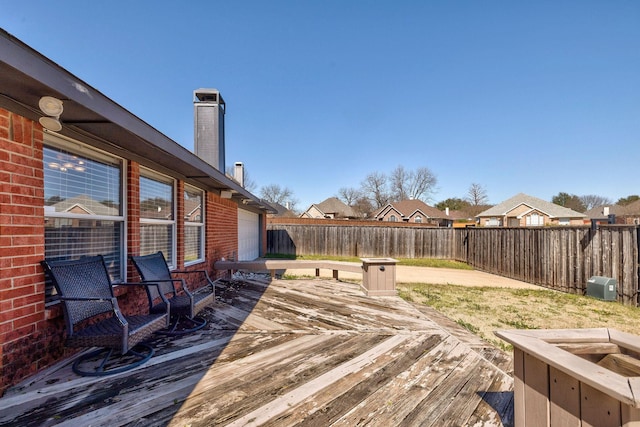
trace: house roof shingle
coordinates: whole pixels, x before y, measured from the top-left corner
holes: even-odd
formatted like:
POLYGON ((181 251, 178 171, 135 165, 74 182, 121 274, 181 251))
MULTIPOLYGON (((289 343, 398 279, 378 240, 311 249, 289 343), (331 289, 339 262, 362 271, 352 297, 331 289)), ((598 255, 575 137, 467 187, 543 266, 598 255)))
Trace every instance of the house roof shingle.
POLYGON ((404 200, 397 202, 390 203, 377 211, 373 216, 376 217, 383 215, 390 209, 392 208, 399 212, 402 216, 407 218, 414 214, 418 210, 428 217, 438 219, 447 218, 446 214, 438 209, 430 206, 420 200, 414 199, 412 200, 404 200))
POLYGON ((117 208, 111 207, 99 202, 84 194, 83 194, 63 200, 54 204, 55 212, 68 212, 76 207, 93 215, 114 216, 119 215, 119 211, 117 208))
POLYGON ((351 207, 347 205, 336 197, 330 197, 320 203, 315 205, 319 210, 325 214, 334 214, 335 216, 346 217, 357 217, 356 213, 351 207))
POLYGON ((285 206, 281 204, 277 203, 271 203, 271 206, 275 209, 276 213, 271 215, 278 217, 297 217, 297 215, 292 211, 285 206))
POLYGON ((590 218, 595 219, 606 217, 604 210, 605 206, 609 208, 609 214, 613 214, 617 216, 640 216, 640 200, 638 200, 626 205, 601 205, 593 208, 584 213, 590 218))
POLYGON ((322 215, 326 217, 331 216, 338 218, 355 218, 360 217, 354 209, 335 197, 331 197, 317 204, 313 204, 300 216, 302 217, 315 207, 322 215))
POLYGON ((586 218, 585 214, 576 211, 532 196, 527 195, 523 193, 520 193, 478 214, 477 217, 488 217, 503 216, 517 207, 523 204, 532 208, 538 209, 552 218, 586 218))

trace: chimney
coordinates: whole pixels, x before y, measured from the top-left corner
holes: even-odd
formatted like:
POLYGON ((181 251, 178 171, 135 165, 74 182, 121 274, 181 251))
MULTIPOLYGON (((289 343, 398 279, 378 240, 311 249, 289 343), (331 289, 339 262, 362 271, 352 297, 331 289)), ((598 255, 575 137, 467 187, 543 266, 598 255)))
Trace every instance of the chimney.
POLYGON ((194 143, 195 153, 201 158, 223 173, 225 173, 225 147, 224 118, 226 106, 218 90, 202 88, 194 91, 194 143))
POLYGON ((609 208, 610 207, 607 206, 603 207, 603 214, 604 216, 608 216, 609 214, 609 208))
POLYGON ((449 216, 449 207, 446 207, 445 210, 445 215, 448 216, 449 216))
POLYGON ((234 180, 238 182, 240 186, 244 187, 244 166, 242 162, 235 162, 234 166, 233 175, 234 180))

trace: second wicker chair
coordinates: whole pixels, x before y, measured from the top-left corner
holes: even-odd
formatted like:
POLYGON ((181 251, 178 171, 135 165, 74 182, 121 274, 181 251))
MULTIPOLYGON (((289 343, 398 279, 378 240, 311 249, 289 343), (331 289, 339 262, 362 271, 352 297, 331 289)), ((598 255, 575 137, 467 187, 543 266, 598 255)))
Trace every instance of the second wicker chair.
POLYGON ((156 284, 158 287, 146 287, 152 313, 161 312, 166 309, 165 302, 161 297, 160 292, 169 301, 172 324, 164 333, 170 335, 184 334, 196 331, 204 327, 207 323, 206 319, 195 316, 206 307, 214 303, 215 299, 215 285, 205 270, 182 271, 176 270, 171 272, 162 252, 139 256, 131 256, 130 259, 140 275, 143 283, 156 284), (193 290, 190 291, 184 278, 174 277, 173 272, 197 277, 193 280, 189 280, 193 290), (189 323, 189 327, 185 327, 185 322, 189 323))

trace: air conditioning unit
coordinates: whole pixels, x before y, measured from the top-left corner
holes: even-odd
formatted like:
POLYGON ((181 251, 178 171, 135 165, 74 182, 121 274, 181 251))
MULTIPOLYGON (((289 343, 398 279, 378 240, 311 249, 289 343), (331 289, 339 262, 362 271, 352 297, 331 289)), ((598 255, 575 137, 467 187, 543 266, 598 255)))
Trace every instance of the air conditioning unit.
POLYGON ((617 301, 617 281, 612 278, 600 276, 593 276, 587 280, 587 295, 596 298, 607 301, 617 301))

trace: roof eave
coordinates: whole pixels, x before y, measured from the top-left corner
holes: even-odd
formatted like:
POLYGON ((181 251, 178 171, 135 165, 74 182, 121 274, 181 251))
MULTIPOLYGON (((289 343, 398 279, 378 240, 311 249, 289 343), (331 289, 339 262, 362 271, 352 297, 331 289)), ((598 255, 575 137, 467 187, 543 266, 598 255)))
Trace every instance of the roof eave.
POLYGON ((195 184, 199 184, 209 190, 231 190, 235 199, 240 200, 248 199, 258 206, 264 204, 261 200, 190 151, 160 132, 95 89, 5 31, 0 28, 0 82, 5 81, 0 87, 0 105, 36 122, 43 114, 39 111, 38 102, 41 96, 48 95, 63 99, 64 111, 60 119, 63 125, 61 134, 120 156, 128 158, 148 166, 156 166, 195 184))

